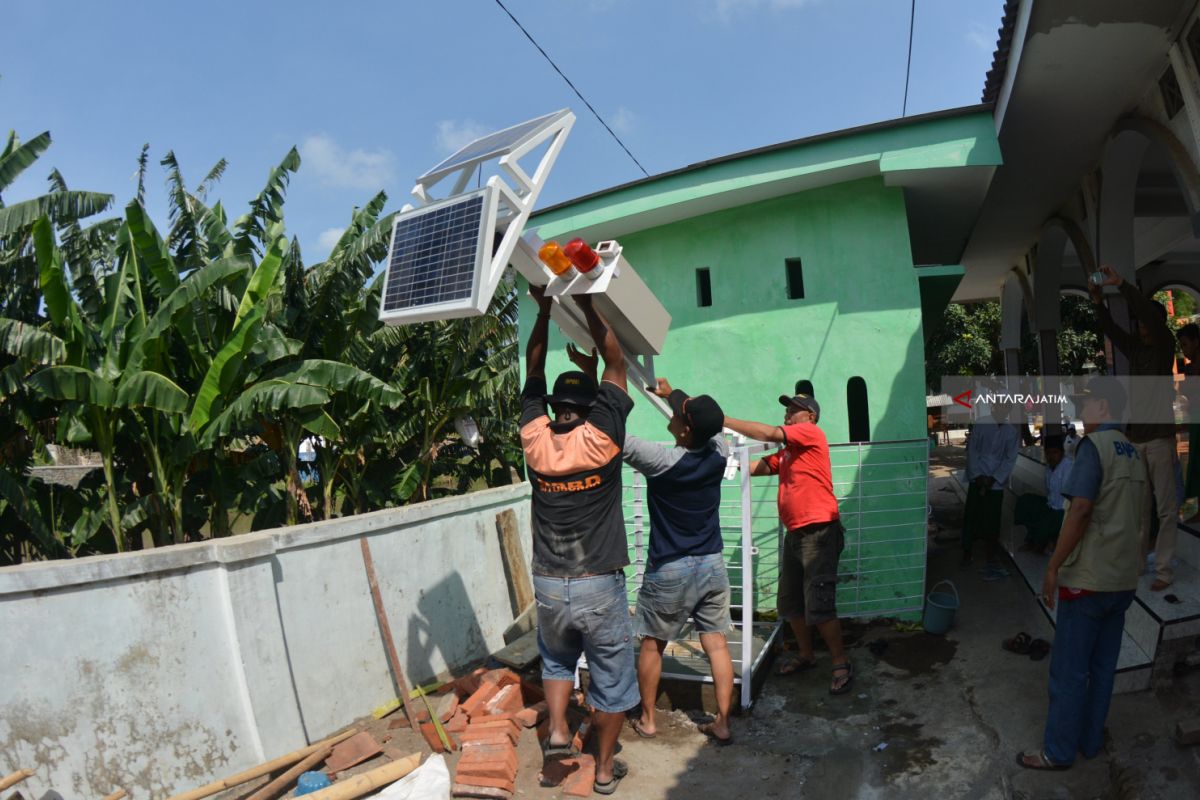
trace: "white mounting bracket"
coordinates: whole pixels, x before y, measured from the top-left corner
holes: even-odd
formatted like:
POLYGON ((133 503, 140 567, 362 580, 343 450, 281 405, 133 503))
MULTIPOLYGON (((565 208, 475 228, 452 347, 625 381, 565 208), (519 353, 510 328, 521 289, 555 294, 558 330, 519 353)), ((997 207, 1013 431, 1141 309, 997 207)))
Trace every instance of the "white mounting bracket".
POLYGON ((542 243, 535 233, 527 233, 519 242, 513 253, 512 264, 530 284, 547 286, 546 294, 553 298, 551 318, 568 338, 587 351, 595 346, 581 311, 568 297, 572 294, 593 294, 595 307, 610 325, 624 355, 628 378, 659 411, 669 418, 672 413, 666 401, 653 393, 655 382, 653 356, 658 354, 670 320, 669 315, 624 259, 619 259, 620 249, 616 242, 604 242, 614 247, 604 251, 611 257, 606 261, 601 247, 596 249, 603 261, 594 269, 605 271, 594 281, 582 275, 570 281, 557 280, 536 254, 542 243))

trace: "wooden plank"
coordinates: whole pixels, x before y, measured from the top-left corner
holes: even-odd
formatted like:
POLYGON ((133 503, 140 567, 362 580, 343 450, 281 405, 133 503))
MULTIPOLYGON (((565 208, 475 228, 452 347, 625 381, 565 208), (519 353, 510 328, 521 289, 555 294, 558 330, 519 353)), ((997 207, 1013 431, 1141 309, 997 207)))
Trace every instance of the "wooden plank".
POLYGON ((0 779, 0 791, 4 790, 21 782, 34 775, 34 770, 25 768, 17 770, 0 779))
POLYGON ((332 751, 330 746, 314 752, 252 794, 247 800, 272 800, 287 791, 292 784, 296 782, 303 773, 312 769, 326 760, 332 751))
POLYGON ((345 778, 326 788, 311 793, 306 796, 312 800, 352 800, 381 787, 393 783, 416 769, 420 763, 420 755, 415 753, 404 758, 349 778, 345 778))
POLYGON ((499 538, 502 560, 510 592, 513 616, 519 615, 534 603, 534 593, 528 567, 524 558, 520 540, 519 529, 515 512, 511 509, 507 509, 496 515, 496 526, 499 538))
POLYGON ((499 662, 514 669, 523 669, 534 662, 539 656, 537 641, 537 631, 535 627, 492 656, 499 662))
POLYGON ((365 536, 360 538, 360 548, 377 621, 385 649, 385 653, 391 668, 393 680, 398 695, 403 704, 406 714, 411 721, 416 719, 417 708, 412 702, 391 632, 390 626, 379 588, 369 544, 365 536))
POLYGON ((199 800, 230 788, 290 766, 317 751, 349 738, 358 731, 352 729, 259 765, 226 778, 174 796, 168 800, 199 800))

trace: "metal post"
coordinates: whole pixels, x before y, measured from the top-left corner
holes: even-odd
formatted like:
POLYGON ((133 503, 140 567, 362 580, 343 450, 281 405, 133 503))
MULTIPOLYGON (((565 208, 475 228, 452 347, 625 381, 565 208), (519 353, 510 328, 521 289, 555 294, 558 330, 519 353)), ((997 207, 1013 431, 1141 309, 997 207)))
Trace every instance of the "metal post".
POLYGON ((633 478, 632 486, 633 496, 634 528, 635 556, 635 586, 640 589, 643 579, 645 565, 643 559, 644 551, 643 530, 643 519, 642 474, 636 470, 632 472, 633 478))
POLYGON ((741 672, 741 705, 744 710, 751 706, 751 693, 753 678, 753 618, 754 612, 752 511, 750 463, 748 448, 744 445, 738 448, 741 481, 742 519, 742 609, 741 672))
POLYGON ((861 571, 861 548, 864 524, 862 502, 863 469, 862 456, 862 442, 856 445, 855 493, 857 497, 857 503, 858 511, 857 515, 858 521, 856 539, 855 588, 855 611, 861 611, 861 580, 858 579, 858 575, 861 571))

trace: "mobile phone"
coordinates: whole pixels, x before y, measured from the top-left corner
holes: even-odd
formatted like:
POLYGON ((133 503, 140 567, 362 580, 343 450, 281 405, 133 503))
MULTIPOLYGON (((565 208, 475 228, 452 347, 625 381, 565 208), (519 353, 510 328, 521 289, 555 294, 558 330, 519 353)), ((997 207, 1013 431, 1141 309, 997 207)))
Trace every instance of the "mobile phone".
POLYGON ((1105 278, 1104 274, 1100 271, 1095 271, 1091 273, 1089 280, 1092 284, 1098 286, 1102 284, 1105 278))

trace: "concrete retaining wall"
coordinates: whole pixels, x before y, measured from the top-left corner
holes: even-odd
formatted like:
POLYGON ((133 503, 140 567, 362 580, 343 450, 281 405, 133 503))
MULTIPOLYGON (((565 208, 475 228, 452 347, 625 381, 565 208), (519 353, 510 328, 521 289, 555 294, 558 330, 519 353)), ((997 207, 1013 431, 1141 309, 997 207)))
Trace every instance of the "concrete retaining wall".
POLYGON ((395 693, 365 574, 359 540, 367 535, 395 642, 411 686, 484 657, 504 645, 502 634, 514 618, 494 518, 507 508, 516 511, 527 567, 531 544, 527 483, 360 516, 136 553, 0 568, 0 775, 23 767, 37 770, 21 789, 29 797, 54 788, 67 797, 101 797, 121 786, 136 800, 164 797, 248 767, 318 739, 392 699, 395 693))

